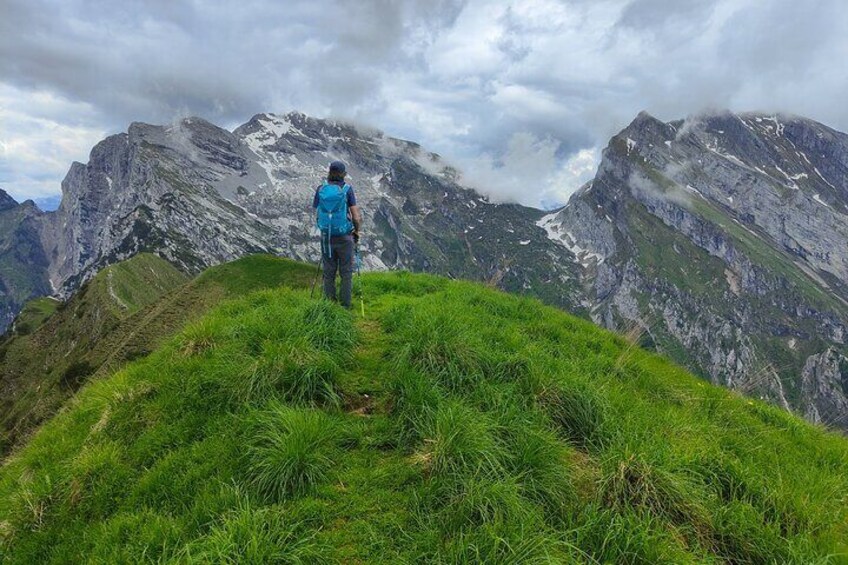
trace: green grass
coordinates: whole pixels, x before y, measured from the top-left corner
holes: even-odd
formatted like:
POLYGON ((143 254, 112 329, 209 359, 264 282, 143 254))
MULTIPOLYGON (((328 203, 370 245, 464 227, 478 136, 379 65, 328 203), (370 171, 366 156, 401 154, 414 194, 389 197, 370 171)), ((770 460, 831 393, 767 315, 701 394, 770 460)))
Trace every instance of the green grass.
POLYGON ((848 560, 848 441, 776 409, 702 382, 664 359, 632 347, 624 339, 535 301, 507 295, 475 284, 395 272, 362 276, 366 318, 292 288, 261 290, 219 305, 146 356, 85 387, 0 469, 0 555, 8 563, 92 562, 359 563, 836 563, 848 560))
POLYGON ((312 409, 297 409, 282 405, 271 405, 265 410, 251 415, 248 427, 250 434, 248 451, 250 484, 268 500, 283 501, 289 496, 307 492, 326 478, 334 464, 333 450, 338 442, 339 432, 337 425, 324 412, 312 409))
MULTIPOLYGON (((0 454, 4 454, 18 444, 38 425, 53 415, 76 390, 90 379, 110 374, 131 360, 149 354, 168 338, 223 300, 282 284, 297 287, 308 287, 314 273, 311 266, 265 255, 252 256, 208 269, 198 277, 190 281, 167 262, 151 254, 140 254, 127 261, 111 266, 100 273, 29 335, 15 335, 0 345, 0 384, 4 392, 0 405, 2 424, 0 431, 0 454)), ((256 385, 261 387, 262 371, 270 367, 257 367, 256 385)), ((265 364, 273 363, 273 355, 265 358, 265 364)))
POLYGON ((155 301, 165 292, 186 282, 187 277, 166 261, 150 253, 142 253, 130 259, 103 269, 87 286, 86 292, 100 297, 100 302, 106 307, 119 314, 130 314, 155 301))
POLYGON ((12 333, 16 335, 27 335, 38 329, 60 306, 62 302, 50 297, 40 297, 29 301, 25 304, 12 325, 12 333))

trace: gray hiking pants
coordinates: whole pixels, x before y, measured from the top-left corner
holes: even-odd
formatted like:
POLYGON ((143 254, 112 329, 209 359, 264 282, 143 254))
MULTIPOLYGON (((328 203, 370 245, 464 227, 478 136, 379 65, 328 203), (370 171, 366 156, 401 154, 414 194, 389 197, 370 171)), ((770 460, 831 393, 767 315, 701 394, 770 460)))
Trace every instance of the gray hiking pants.
POLYGON ((341 280, 338 300, 345 308, 350 308, 351 304, 352 284, 354 265, 354 242, 351 236, 330 239, 329 250, 325 241, 322 245, 323 289, 325 298, 336 302, 336 274, 338 270, 341 280))

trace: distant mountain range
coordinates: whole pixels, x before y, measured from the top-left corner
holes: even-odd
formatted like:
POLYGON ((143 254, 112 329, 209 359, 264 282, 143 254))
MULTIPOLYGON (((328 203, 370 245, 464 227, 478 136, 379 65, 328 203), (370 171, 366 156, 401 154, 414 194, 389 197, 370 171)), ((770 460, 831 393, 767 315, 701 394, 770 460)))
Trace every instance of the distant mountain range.
POLYGON ((848 428, 848 137, 808 119, 754 114, 714 114, 665 123, 643 113, 609 142, 594 180, 582 188, 563 209, 552 212, 494 202, 461 185, 461 173, 415 143, 391 138, 380 132, 294 113, 281 116, 261 113, 231 132, 195 117, 165 127, 131 123, 127 133, 111 136, 93 148, 88 164, 74 163, 62 184, 63 198, 56 212, 43 212, 31 203, 18 204, 0 193, 0 324, 6 328, 27 299, 48 294, 67 298, 102 268, 147 250, 161 256, 188 274, 253 252, 269 252, 310 261, 318 256, 309 199, 332 157, 346 160, 365 216, 364 262, 368 269, 409 269, 487 281, 514 292, 530 294, 637 338, 642 345, 660 350, 708 379, 800 412, 811 420, 848 428))
POLYGON ((61 195, 54 195, 56 196, 41 197, 33 199, 34 203, 38 206, 38 208, 44 211, 54 211, 58 208, 61 203, 61 195))

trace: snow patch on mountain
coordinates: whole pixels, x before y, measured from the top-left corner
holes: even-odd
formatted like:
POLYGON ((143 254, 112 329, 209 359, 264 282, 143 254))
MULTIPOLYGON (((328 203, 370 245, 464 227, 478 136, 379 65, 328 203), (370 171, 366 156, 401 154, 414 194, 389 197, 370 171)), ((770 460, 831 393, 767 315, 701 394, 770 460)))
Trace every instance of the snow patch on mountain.
POLYGON ((821 199, 820 194, 816 193, 813 197, 814 200, 818 203, 828 208, 831 206, 821 199))
POLYGON ((601 254, 584 248, 578 244, 576 239, 572 232, 563 230, 563 224, 558 211, 544 216, 535 224, 546 231, 548 238, 566 247, 574 256, 576 262, 587 268, 591 265, 604 263, 605 257, 601 254))

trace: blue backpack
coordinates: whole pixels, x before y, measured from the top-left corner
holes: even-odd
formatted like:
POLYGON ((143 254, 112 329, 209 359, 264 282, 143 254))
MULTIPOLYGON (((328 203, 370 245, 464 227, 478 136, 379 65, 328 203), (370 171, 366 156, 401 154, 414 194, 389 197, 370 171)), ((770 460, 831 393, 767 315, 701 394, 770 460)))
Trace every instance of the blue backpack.
POLYGON ((347 235, 353 231, 354 227, 348 217, 348 211, 347 198, 350 187, 346 184, 341 187, 335 184, 327 183, 318 189, 317 226, 324 237, 347 235))

